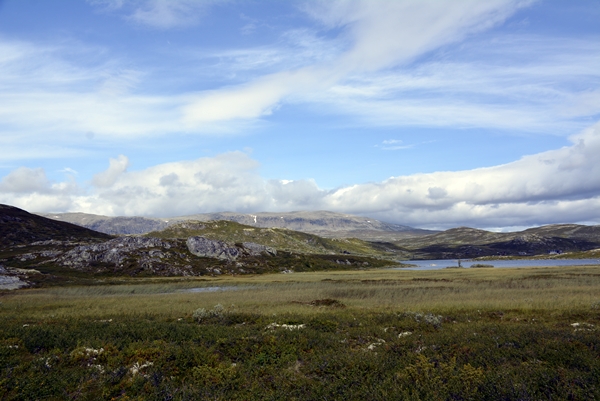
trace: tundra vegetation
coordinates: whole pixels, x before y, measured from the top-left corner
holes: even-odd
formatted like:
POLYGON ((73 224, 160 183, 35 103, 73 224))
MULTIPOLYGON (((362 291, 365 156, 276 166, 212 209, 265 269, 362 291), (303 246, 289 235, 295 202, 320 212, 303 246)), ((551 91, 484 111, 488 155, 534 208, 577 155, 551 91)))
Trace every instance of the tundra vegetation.
POLYGON ((457 269, 430 271, 382 270, 326 271, 207 277, 108 277, 91 285, 76 284, 0 292, 0 399, 131 399, 158 400, 213 399, 218 400, 313 399, 510 400, 600 400, 600 266, 508 269, 457 269))

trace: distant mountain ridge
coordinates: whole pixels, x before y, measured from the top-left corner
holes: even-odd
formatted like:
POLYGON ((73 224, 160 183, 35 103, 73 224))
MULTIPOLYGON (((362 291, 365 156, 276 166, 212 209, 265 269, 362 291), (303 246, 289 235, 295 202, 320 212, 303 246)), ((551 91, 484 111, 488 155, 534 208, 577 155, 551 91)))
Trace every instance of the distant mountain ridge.
POLYGON ((571 224, 556 224, 532 228, 517 232, 499 233, 466 227, 460 227, 447 230, 443 232, 425 236, 409 238, 393 242, 395 245, 413 253, 413 258, 420 259, 472 258, 488 256, 530 256, 548 254, 559 254, 569 252, 580 252, 589 251, 600 248, 600 225, 590 226, 571 224))
POLYGON ((37 213, 41 216, 60 221, 64 221, 75 224, 108 234, 144 234, 149 232, 162 230, 173 224, 188 220, 207 221, 225 220, 259 228, 284 228, 331 238, 352 237, 368 240, 383 241, 393 241, 403 238, 433 234, 438 231, 424 230, 402 225, 383 222, 375 219, 326 211, 296 211, 298 212, 278 213, 264 212, 252 214, 247 214, 231 212, 209 213, 167 218, 125 217, 113 217, 81 213, 37 213))

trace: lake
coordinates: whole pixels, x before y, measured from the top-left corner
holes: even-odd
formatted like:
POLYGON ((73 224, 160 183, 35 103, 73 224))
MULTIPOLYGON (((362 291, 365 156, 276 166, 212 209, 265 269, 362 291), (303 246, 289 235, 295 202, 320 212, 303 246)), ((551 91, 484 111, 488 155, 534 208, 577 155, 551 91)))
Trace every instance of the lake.
MULTIPOLYGON (((491 265, 497 268, 516 268, 542 266, 567 266, 590 265, 600 265, 600 259, 560 259, 538 260, 531 259, 511 260, 488 260, 482 261, 461 259, 461 266, 467 268, 474 264, 480 264, 491 265)), ((416 265, 416 267, 396 268, 394 269, 417 270, 433 270, 442 269, 448 267, 458 267, 458 259, 449 259, 447 260, 420 260, 400 261, 403 263, 416 265)))

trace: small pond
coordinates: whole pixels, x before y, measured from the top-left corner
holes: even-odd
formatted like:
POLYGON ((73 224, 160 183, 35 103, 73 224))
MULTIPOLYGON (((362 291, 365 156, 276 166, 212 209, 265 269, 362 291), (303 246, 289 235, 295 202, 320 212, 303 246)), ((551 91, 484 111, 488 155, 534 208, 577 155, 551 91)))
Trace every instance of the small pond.
POLYGON ((232 286, 213 286, 211 287, 198 287, 186 289, 178 290, 178 292, 195 293, 217 292, 224 291, 235 291, 243 288, 247 290, 247 287, 232 286))

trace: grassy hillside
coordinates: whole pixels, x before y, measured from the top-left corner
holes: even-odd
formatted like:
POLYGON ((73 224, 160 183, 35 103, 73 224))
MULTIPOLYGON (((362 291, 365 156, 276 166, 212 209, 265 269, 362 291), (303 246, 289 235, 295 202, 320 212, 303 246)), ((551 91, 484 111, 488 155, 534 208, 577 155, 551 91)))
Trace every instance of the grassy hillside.
POLYGON ((301 232, 278 228, 259 228, 245 225, 230 221, 221 220, 204 222, 196 221, 190 221, 182 222, 172 225, 161 231, 157 231, 146 234, 146 236, 166 239, 175 238, 186 238, 192 236, 203 236, 210 239, 233 243, 252 242, 295 253, 314 254, 347 254, 371 256, 386 256, 391 257, 396 256, 400 249, 390 244, 386 246, 373 244, 359 239, 340 239, 324 238, 314 235, 301 232))

